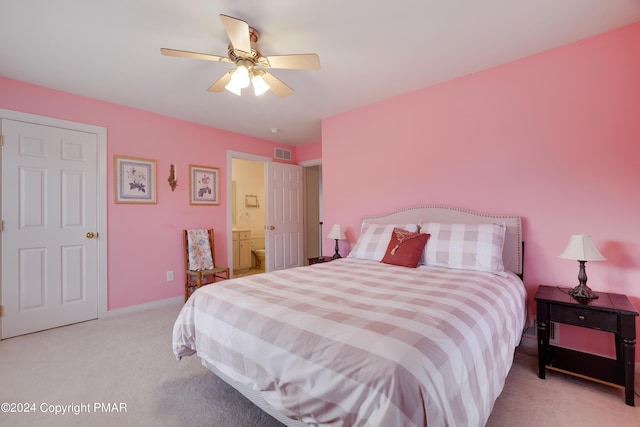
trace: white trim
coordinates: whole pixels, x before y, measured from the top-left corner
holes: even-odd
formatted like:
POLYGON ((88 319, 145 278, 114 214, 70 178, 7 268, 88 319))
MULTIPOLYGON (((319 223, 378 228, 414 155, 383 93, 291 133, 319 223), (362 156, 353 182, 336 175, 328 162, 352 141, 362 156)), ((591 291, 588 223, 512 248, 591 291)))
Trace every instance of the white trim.
POLYGON ((322 165, 322 160, 320 157, 319 159, 315 159, 303 161, 302 161, 297 164, 304 167, 308 167, 322 165))
MULTIPOLYGON (((266 163, 272 160, 270 157, 229 150, 227 150, 227 164, 226 183, 227 225, 228 238, 227 241, 227 256, 231 277, 233 277, 233 260, 232 237, 233 221, 232 214, 232 161, 234 158, 239 159, 266 163)), ((265 187, 266 185, 266 176, 265 178, 265 187)))
POLYGON ((97 202, 98 242, 98 318, 103 317, 108 311, 108 289, 107 231, 107 129, 103 127, 59 119, 27 113, 4 109, 0 109, 0 118, 62 128, 95 134, 97 138, 97 147, 98 157, 96 166, 98 186, 97 202))
POLYGON ((170 298, 126 307, 108 311, 105 315, 100 317, 109 318, 127 314, 136 313, 143 311, 154 309, 162 308, 170 306, 184 304, 184 295, 179 296, 170 298))

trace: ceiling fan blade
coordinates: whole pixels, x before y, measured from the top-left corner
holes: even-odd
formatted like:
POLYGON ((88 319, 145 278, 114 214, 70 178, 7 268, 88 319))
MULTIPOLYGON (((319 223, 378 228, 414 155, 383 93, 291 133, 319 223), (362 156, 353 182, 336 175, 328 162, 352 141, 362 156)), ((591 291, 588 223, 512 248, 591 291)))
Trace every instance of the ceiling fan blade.
POLYGON ((162 55, 168 56, 181 57, 213 61, 218 62, 233 62, 228 58, 215 55, 194 52, 172 49, 164 48, 160 49, 162 55))
POLYGON ((317 54, 293 54, 289 55, 278 55, 263 57, 267 60, 269 68, 290 69, 315 70, 320 69, 320 62, 317 54))
POLYGON ((235 69, 232 69, 226 73, 212 85, 207 89, 207 91, 212 92, 221 92, 225 90, 225 86, 228 84, 235 69))
POLYGON ((250 32, 249 25, 245 21, 225 15, 221 14, 220 18, 228 35, 230 42, 234 49, 242 51, 247 53, 251 53, 250 32))
POLYGON ((280 98, 283 98, 292 94, 295 91, 271 74, 265 71, 262 75, 263 80, 270 86, 270 90, 280 98))

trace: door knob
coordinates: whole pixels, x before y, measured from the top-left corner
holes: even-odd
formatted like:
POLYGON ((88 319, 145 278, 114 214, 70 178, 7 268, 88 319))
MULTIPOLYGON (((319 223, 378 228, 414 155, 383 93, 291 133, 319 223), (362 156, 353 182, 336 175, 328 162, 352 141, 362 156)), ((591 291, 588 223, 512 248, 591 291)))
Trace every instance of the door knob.
POLYGON ((275 230, 276 227, 274 226, 269 226, 269 230, 275 230))
POLYGON ((96 237, 97 234, 95 234, 92 232, 88 232, 86 235, 86 237, 90 239, 96 237))

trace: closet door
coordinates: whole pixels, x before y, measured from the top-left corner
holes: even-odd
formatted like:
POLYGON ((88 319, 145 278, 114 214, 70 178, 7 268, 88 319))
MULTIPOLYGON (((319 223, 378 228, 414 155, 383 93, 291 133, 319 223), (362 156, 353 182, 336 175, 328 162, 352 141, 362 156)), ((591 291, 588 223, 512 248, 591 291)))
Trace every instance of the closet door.
POLYGON ((2 149, 2 218, 4 225, 2 236, 2 301, 4 312, 2 320, 2 338, 10 337, 96 318, 98 314, 98 237, 97 168, 97 134, 19 121, 3 119, 1 125, 4 142, 2 149))

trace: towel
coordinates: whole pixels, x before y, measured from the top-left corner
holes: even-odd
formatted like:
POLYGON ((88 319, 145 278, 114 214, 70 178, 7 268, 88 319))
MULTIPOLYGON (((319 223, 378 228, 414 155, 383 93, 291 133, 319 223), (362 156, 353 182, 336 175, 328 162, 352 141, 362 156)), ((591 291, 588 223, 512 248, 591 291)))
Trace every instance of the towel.
POLYGON ((202 270, 206 270, 214 268, 212 253, 207 230, 205 229, 195 229, 193 230, 187 230, 188 250, 188 269, 196 271, 202 270))

